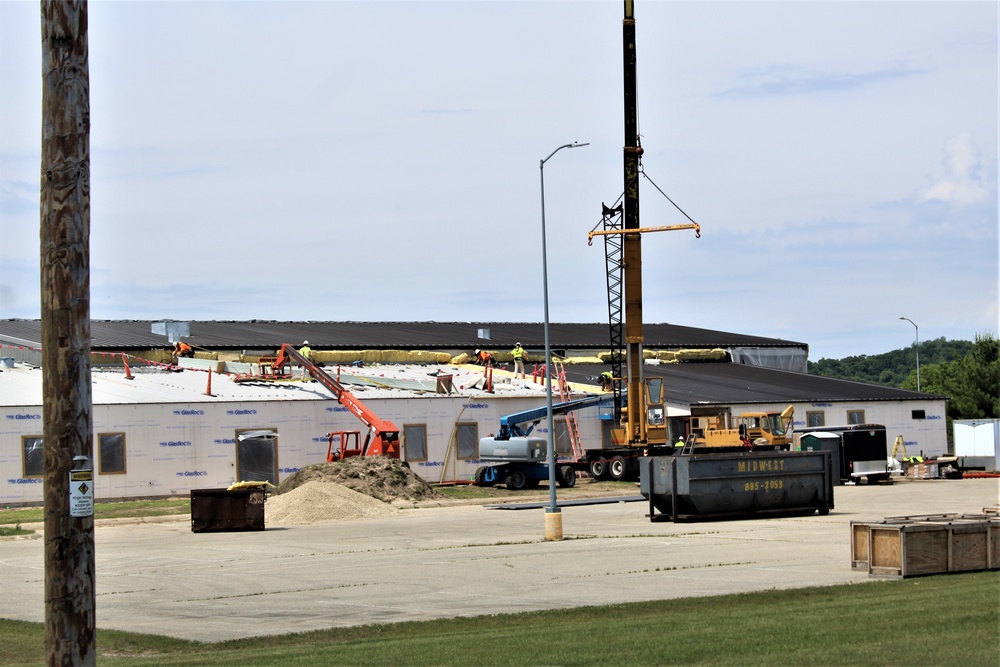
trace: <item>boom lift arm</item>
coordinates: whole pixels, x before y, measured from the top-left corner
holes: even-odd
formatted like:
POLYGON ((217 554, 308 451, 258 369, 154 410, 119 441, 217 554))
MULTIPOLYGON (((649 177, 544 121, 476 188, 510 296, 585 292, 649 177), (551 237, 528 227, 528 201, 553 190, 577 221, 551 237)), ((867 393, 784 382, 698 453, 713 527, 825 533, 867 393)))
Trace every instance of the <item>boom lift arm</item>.
MULTIPOLYGON (((527 436, 538 422, 547 416, 548 412, 547 406, 543 406, 500 417, 500 429, 494 440, 507 440, 512 437, 527 436), (522 424, 530 424, 527 428, 522 428, 522 424)), ((605 397, 598 395, 594 395, 559 403, 552 406, 552 415, 559 415, 599 404, 605 397)))
POLYGON ((371 456, 384 455, 393 458, 400 458, 399 436, 399 428, 390 421, 382 419, 356 397, 339 382, 324 371, 321 367, 302 355, 289 344, 283 343, 273 367, 277 373, 292 360, 298 363, 315 379, 332 393, 337 401, 358 417, 369 429, 361 452, 361 456, 371 456))

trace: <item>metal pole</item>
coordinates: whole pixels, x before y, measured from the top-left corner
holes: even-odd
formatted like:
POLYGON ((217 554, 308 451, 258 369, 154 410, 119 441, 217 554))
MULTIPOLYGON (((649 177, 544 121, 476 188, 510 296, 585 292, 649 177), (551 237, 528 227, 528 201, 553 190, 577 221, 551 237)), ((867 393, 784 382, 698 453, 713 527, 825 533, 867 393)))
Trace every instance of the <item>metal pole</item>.
POLYGON ((915 344, 916 362, 917 384, 917 391, 921 392, 920 374, 919 351, 919 329, 916 323, 905 317, 900 317, 899 320, 905 320, 912 324, 915 328, 915 344))
MULTIPOLYGON (((544 309, 544 340, 546 371, 547 441, 547 460, 549 479, 549 492, 550 500, 548 514, 553 516, 559 514, 556 498, 556 485, 554 439, 552 383, 552 365, 549 328, 549 307, 547 273, 547 255, 544 192, 544 164, 561 149, 581 147, 590 144, 574 142, 560 146, 554 150, 545 158, 540 161, 541 222, 542 240, 543 297, 544 309)), ((562 540, 561 525, 557 537, 550 538, 547 530, 546 539, 562 540)))

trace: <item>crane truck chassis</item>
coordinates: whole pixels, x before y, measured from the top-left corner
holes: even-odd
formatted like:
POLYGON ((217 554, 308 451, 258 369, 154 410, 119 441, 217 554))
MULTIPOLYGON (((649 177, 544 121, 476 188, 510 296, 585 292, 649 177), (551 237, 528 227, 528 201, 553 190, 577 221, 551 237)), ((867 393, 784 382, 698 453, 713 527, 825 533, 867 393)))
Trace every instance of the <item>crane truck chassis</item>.
MULTIPOLYGON (((478 487, 505 484, 512 490, 536 488, 541 481, 548 481, 547 452, 547 438, 530 437, 531 429, 547 415, 547 408, 543 406, 503 416, 496 436, 480 439, 479 459, 490 463, 476 470, 474 482, 478 487)), ((784 412, 750 412, 738 416, 738 428, 725 428, 723 418, 715 416, 687 418, 688 454, 735 453, 754 451, 779 451, 791 449, 787 429, 794 411, 790 405, 784 412)), ((679 455, 683 448, 667 442, 664 405, 661 401, 648 407, 647 419, 661 443, 648 443, 643 447, 627 446, 617 438, 622 438, 621 429, 612 429, 612 437, 616 438, 613 447, 586 449, 582 458, 557 460, 557 482, 564 487, 573 486, 578 472, 587 473, 596 480, 634 481, 639 479, 642 457, 679 455)), ((595 406, 608 407, 613 400, 611 395, 592 395, 553 405, 553 416, 595 406)), ((646 395, 659 391, 659 378, 646 380, 646 395)))

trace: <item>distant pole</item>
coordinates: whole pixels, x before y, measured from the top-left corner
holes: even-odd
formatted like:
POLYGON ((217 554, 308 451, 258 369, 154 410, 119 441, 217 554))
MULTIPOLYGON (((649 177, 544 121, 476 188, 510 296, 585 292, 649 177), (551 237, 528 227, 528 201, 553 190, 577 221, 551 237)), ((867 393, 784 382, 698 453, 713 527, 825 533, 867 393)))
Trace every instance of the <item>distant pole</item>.
POLYGON ((916 339, 915 343, 916 359, 917 387, 917 391, 920 392, 920 373, 919 350, 919 329, 916 323, 905 317, 901 317, 898 319, 907 321, 915 327, 915 335, 916 339))
POLYGON ((47 665, 96 665, 95 558, 93 515, 81 516, 78 507, 71 502, 71 493, 94 493, 70 481, 71 470, 93 460, 93 417, 91 388, 89 286, 90 176, 89 143, 90 124, 87 2, 80 0, 43 0, 41 4, 42 51, 42 128, 40 210, 40 250, 44 465, 45 648, 47 665))
POLYGON ((581 147, 590 144, 573 142, 558 147, 545 158, 540 160, 541 222, 542 240, 543 299, 544 309, 544 347, 546 370, 547 438, 547 458, 550 502, 546 517, 546 525, 545 540, 558 541, 562 539, 561 517, 556 500, 555 450, 554 435, 552 381, 552 363, 549 330, 549 309, 547 271, 547 257, 544 190, 544 164, 561 149, 581 147))

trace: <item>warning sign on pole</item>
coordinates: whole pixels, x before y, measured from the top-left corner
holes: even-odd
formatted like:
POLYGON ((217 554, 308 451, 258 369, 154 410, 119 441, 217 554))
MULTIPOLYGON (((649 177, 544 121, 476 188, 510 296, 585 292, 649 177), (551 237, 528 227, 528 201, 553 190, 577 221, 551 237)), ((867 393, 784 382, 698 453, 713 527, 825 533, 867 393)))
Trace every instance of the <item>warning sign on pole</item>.
POLYGON ((71 517, 85 517, 93 515, 94 495, 93 470, 70 470, 70 495, 69 504, 71 517))

